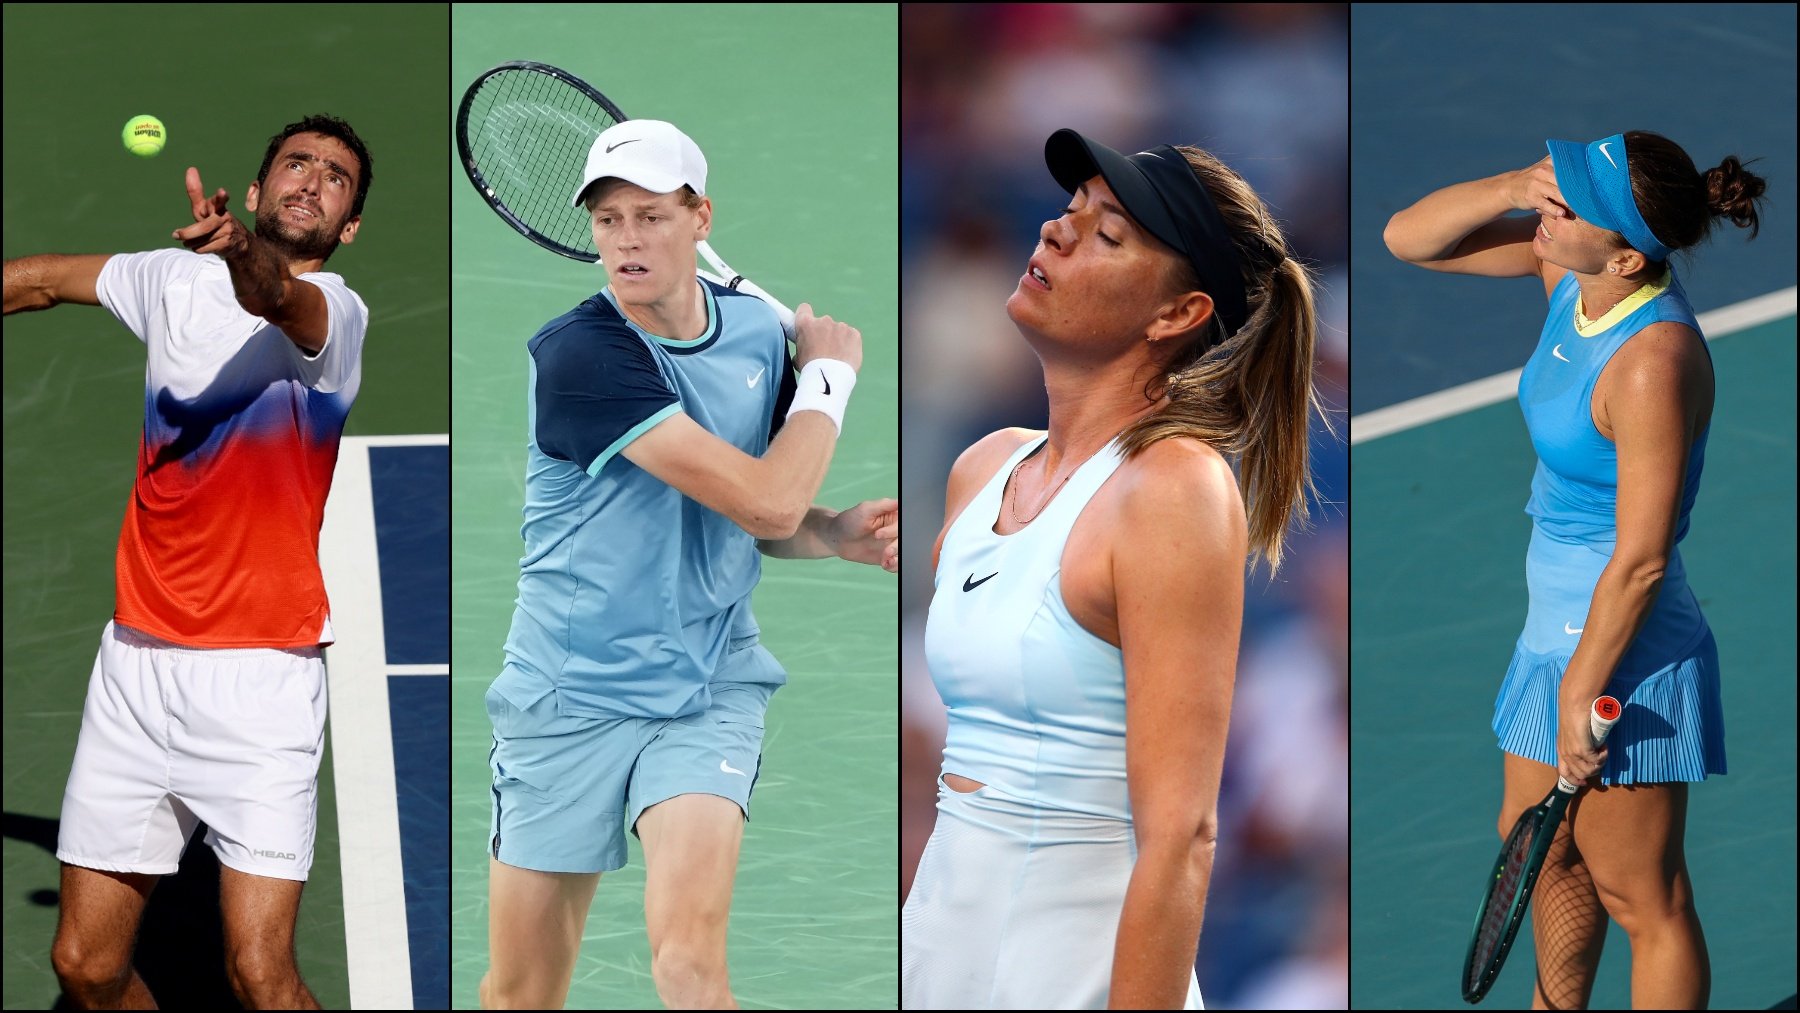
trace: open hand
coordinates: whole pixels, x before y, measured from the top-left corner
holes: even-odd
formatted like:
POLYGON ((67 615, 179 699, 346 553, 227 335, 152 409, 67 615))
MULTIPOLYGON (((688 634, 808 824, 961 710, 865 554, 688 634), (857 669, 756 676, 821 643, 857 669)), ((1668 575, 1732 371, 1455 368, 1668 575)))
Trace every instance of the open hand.
POLYGON ((248 248, 250 232, 228 209, 228 193, 222 187, 207 197, 197 167, 188 167, 186 175, 186 189, 195 223, 177 230, 172 234, 189 250, 203 254, 217 254, 227 259, 248 248))
POLYGON ((893 499, 880 499, 861 503, 838 514, 831 524, 829 537, 838 556, 850 561, 880 566, 889 573, 898 572, 898 501, 893 499))

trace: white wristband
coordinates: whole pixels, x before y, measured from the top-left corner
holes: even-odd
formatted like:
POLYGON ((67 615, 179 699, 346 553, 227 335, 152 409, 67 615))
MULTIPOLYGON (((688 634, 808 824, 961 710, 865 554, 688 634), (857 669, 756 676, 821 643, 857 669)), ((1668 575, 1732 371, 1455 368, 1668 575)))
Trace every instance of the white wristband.
POLYGON ((818 411, 829 417, 841 434, 843 417, 850 394, 856 384, 856 372, 848 363, 833 359, 812 359, 801 369, 796 392, 787 415, 790 420, 797 412, 818 411))

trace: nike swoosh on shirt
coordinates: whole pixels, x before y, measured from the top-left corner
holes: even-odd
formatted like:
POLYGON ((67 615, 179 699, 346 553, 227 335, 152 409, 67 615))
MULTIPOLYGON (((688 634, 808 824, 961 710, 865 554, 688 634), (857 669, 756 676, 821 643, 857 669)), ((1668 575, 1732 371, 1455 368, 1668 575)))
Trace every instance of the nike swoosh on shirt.
POLYGON ((1581 633, 1586 628, 1571 628, 1570 624, 1565 620, 1565 633, 1569 635, 1575 635, 1581 633))
POLYGON ((975 581, 972 573, 965 580, 963 587, 964 592, 970 591, 997 576, 997 572, 975 581))
POLYGON ((755 388, 766 371, 766 366, 757 372, 754 376, 746 378, 747 387, 751 389, 755 388))
POLYGON ((721 771, 726 773, 733 774, 740 776, 747 776, 744 772, 729 765, 728 761, 722 760, 720 764, 721 771))
POLYGON ((1553 348, 1553 355, 1554 357, 1566 362, 1572 362, 1564 356, 1560 352, 1560 343, 1553 348))

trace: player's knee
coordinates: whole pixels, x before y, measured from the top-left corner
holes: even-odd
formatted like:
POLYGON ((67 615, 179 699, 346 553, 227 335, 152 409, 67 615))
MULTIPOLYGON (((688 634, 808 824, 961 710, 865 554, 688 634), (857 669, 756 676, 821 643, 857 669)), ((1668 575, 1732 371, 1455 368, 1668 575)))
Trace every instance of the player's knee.
POLYGON ((692 991, 711 992, 725 989, 728 977, 725 956, 714 947, 695 945, 679 941, 667 941, 657 948, 652 960, 652 973, 659 992, 665 995, 692 991))
POLYGON ((251 946, 239 949, 229 955, 227 970, 231 985, 238 998, 248 1006, 264 1008, 263 998, 288 992, 297 981, 297 972, 292 953, 279 948, 251 946))
POLYGON ((72 936, 59 933, 52 947, 52 964, 62 988, 73 997, 87 997, 106 994, 123 988, 130 978, 131 968, 128 948, 115 953, 93 948, 72 936))
POLYGON ((1609 916, 1631 937, 1678 922, 1685 917, 1693 899, 1679 884, 1635 883, 1623 888, 1596 879, 1596 891, 1609 916))

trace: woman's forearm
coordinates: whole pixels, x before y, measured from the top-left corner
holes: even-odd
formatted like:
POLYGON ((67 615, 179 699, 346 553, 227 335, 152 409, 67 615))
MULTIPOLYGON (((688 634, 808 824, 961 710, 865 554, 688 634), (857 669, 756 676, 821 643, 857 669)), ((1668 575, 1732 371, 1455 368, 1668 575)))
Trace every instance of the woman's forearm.
POLYGON ((1562 679, 1559 706, 1584 710, 1606 689, 1615 669, 1649 615, 1661 587, 1666 559, 1624 560, 1616 556, 1599 577, 1577 648, 1562 679))
POLYGON ((1426 263, 1448 258, 1463 240, 1478 228, 1516 209, 1516 172, 1458 184, 1438 190, 1392 216, 1384 232, 1384 241, 1394 256, 1410 263, 1426 263))
POLYGON ((1204 839, 1143 844, 1129 881, 1114 948, 1109 1009, 1182 1009, 1196 956, 1203 911, 1215 848, 1210 836, 1204 839))

